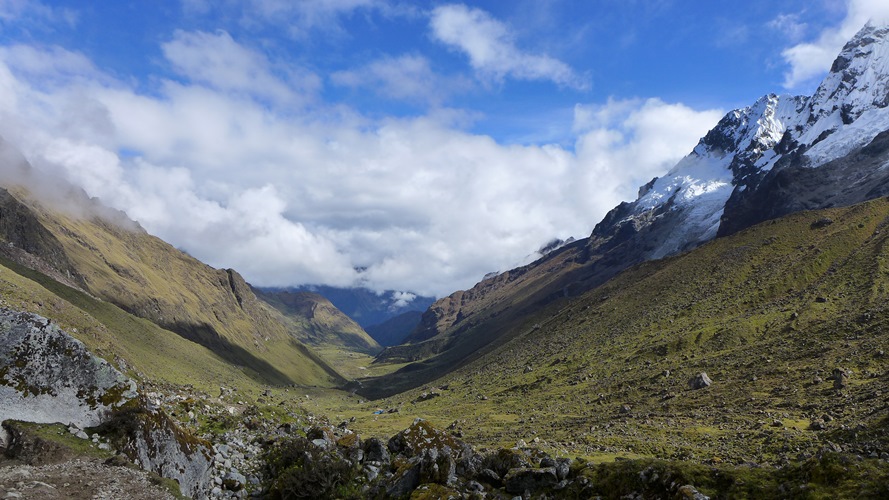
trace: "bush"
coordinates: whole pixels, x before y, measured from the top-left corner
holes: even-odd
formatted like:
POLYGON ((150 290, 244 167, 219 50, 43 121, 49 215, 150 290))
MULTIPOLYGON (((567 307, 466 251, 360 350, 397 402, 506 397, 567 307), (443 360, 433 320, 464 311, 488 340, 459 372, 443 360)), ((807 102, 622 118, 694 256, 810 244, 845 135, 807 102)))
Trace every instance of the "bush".
POLYGON ((301 437, 293 437, 275 444, 267 453, 265 459, 269 496, 275 499, 287 500, 292 499, 360 498, 360 469, 334 451, 328 452, 312 444, 308 439, 301 437))

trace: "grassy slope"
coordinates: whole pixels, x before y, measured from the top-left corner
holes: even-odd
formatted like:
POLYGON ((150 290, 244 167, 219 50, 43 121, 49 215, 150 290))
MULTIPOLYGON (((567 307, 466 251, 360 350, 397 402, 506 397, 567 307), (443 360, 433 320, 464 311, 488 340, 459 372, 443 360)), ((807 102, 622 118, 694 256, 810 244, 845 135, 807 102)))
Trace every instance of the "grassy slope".
POLYGON ((542 446, 555 451, 603 458, 644 456, 687 458, 714 463, 782 463, 815 453, 832 440, 863 452, 889 450, 886 392, 889 384, 889 336, 889 247, 889 200, 880 199, 850 208, 795 214, 713 242, 687 254, 638 266, 578 298, 560 300, 525 318, 507 344, 434 383, 449 386, 435 399, 411 404, 423 388, 356 407, 350 398, 319 400, 319 410, 357 419, 356 428, 385 435, 419 415, 444 426, 455 421, 471 441, 497 446, 540 437, 542 446), (848 389, 835 390, 830 378, 835 367, 853 371, 848 389), (707 372, 715 384, 705 390, 690 391, 687 381, 701 370, 707 372), (399 414, 370 415, 376 407, 401 407, 399 414), (810 430, 811 423, 827 414, 826 430, 810 430), (827 216, 835 221, 824 227, 813 227, 813 223, 827 216))
POLYGON ((60 242, 70 263, 82 277, 85 288, 94 295, 208 348, 229 363, 246 367, 269 383, 278 385, 291 383, 329 385, 342 383, 343 379, 327 364, 294 338, 280 314, 270 306, 256 299, 249 287, 236 272, 213 269, 143 231, 127 229, 98 217, 67 215, 57 210, 53 210, 30 198, 24 190, 11 191, 60 242))
POLYGON ((115 306, 58 283, 42 275, 0 257, 0 295, 4 307, 33 312, 50 318, 64 329, 83 342, 95 353, 118 365, 118 358, 125 359, 131 374, 180 385, 190 384, 209 393, 217 392, 220 385, 235 387, 248 392, 258 392, 265 378, 260 374, 234 366, 219 357, 206 348, 187 340, 144 319, 133 316, 115 306))
POLYGON ((299 340, 313 346, 338 348, 368 354, 377 354, 383 348, 356 323, 334 306, 330 301, 318 294, 309 292, 274 291, 257 291, 257 296, 280 311, 291 326, 291 331, 299 332, 299 340))

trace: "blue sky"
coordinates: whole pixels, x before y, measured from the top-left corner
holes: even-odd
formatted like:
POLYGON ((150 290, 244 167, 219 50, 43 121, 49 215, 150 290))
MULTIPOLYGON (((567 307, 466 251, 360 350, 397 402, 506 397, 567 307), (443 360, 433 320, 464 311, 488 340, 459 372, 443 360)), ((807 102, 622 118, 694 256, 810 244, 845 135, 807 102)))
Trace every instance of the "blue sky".
POLYGON ((611 206, 634 197, 638 186, 670 169, 727 110, 748 105, 767 92, 811 94, 843 43, 871 17, 889 18, 889 7, 883 0, 761 1, 550 1, 402 2, 394 0, 40 2, 35 0, 0 0, 0 133, 37 167, 64 177, 139 221, 146 229, 217 267, 234 267, 259 286, 316 283, 364 286, 439 295, 471 286, 486 273, 525 263, 551 238, 585 237, 611 206))

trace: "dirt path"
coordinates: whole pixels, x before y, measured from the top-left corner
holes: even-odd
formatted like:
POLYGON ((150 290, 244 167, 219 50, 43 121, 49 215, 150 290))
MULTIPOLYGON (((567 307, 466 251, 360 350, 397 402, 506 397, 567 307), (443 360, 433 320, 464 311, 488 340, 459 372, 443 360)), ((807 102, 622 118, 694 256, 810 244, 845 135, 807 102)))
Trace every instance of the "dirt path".
POLYGON ((101 460, 75 459, 57 464, 33 466, 10 463, 0 463, 0 499, 24 499, 45 500, 68 499, 97 499, 107 500, 129 499, 136 500, 175 499, 166 489, 152 482, 147 473, 127 467, 106 465, 101 460))

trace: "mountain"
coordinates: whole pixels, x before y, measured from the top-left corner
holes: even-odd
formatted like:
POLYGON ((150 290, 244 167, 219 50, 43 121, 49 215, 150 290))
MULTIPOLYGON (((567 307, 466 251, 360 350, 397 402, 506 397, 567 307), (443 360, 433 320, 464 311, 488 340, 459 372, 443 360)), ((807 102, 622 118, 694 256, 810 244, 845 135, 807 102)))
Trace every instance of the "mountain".
POLYGON ((565 245, 531 264, 484 280, 470 290, 457 292, 434 303, 404 344, 386 349, 378 358, 379 362, 421 361, 394 373, 389 380, 370 380, 371 393, 381 387, 404 388, 429 381, 463 364, 470 358, 505 343, 516 334, 513 329, 545 304, 565 295, 577 295, 601 285, 632 265, 688 251, 716 237, 729 235, 756 223, 800 210, 848 205, 888 194, 889 142, 889 27, 868 23, 844 47, 813 96, 764 96, 751 106, 728 113, 674 169, 641 187, 637 200, 616 206, 596 225, 590 237, 565 245))
POLYGON ((357 351, 375 355, 383 348, 356 323, 338 309, 326 298, 316 293, 283 291, 276 292, 256 290, 257 296, 279 310, 293 325, 292 330, 299 332, 298 337, 304 343, 315 346, 338 346, 344 349, 357 351))
MULTIPOLYGON (((236 271, 211 268, 148 233, 124 214, 105 207, 97 200, 89 198, 83 191, 34 169, 8 144, 0 142, 1 177, 0 207, 0 253, 8 263, 7 269, 14 264, 58 282, 45 285, 76 301, 99 299, 206 349, 229 364, 241 368, 262 383, 280 385, 299 383, 329 385, 343 383, 342 377, 298 340, 298 333, 288 329, 282 314, 256 298, 250 287, 236 271)), ((88 309, 106 309, 91 302, 88 309)), ((53 313, 40 312, 53 319, 53 313)))
MULTIPOLYGON (((297 292, 309 292, 316 293, 326 298, 336 307, 365 329, 385 322, 408 311, 424 311, 436 300, 431 297, 426 297, 407 292, 400 292, 391 290, 380 293, 362 287, 344 288, 321 285, 305 285, 300 287, 290 288, 266 288, 261 290, 265 293, 284 292, 288 291, 297 292)), ((382 344, 381 339, 375 339, 382 344)))
POLYGON ((409 311, 391 318, 380 324, 371 326, 367 328, 367 333, 379 342, 383 346, 393 346, 402 343, 407 337, 420 323, 422 316, 422 312, 418 311, 409 311))
MULTIPOLYGON (((799 463, 838 449, 866 457, 889 448, 887 409, 889 333, 889 197, 848 207, 794 213, 711 241, 690 252, 637 264, 596 289, 550 302, 514 325, 512 339, 425 386, 356 408, 357 425, 379 425, 371 413, 376 406, 397 408, 433 421, 448 422, 469 441, 512 446, 521 439, 532 447, 568 456, 588 456, 598 463, 618 457, 652 456, 701 462, 712 468, 732 463, 748 470, 799 463), (702 372, 712 384, 705 387, 702 372)), ((716 491, 724 492, 735 486, 725 482, 716 491)))

